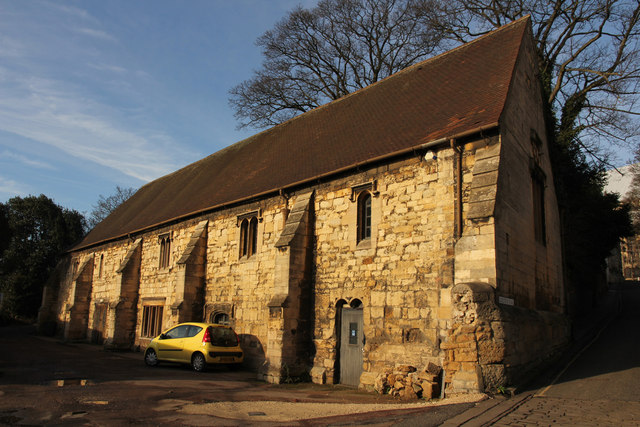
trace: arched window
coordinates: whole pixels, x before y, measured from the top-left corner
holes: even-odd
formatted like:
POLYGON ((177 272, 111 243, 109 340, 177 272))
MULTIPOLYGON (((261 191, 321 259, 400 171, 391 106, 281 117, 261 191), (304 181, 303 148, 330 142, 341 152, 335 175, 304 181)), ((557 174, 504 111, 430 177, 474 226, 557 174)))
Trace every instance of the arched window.
POLYGON ((248 255, 248 247, 247 243, 248 239, 248 228, 249 222, 247 219, 243 219, 240 225, 240 242, 239 246, 240 248, 239 253, 240 257, 244 257, 248 255))
POLYGON ((371 193, 367 191, 362 191, 358 197, 357 204, 357 241, 358 243, 364 240, 369 240, 371 237, 371 193))
POLYGON ((171 244, 171 237, 170 232, 159 236, 160 245, 159 264, 159 268, 168 268, 170 264, 171 244))
POLYGON ((222 312, 212 313, 211 319, 212 323, 219 324, 229 324, 229 315, 226 313, 222 312))
POLYGON ((240 230, 239 253, 240 257, 249 257, 253 255, 257 252, 258 220, 256 216, 245 218, 240 222, 240 230))
POLYGON ((104 254, 101 254, 100 256, 98 273, 98 277, 101 278, 102 278, 103 270, 104 254))
POLYGON ((256 217, 252 217, 249 223, 249 257, 257 252, 257 237, 258 233, 257 231, 258 225, 258 221, 256 217))

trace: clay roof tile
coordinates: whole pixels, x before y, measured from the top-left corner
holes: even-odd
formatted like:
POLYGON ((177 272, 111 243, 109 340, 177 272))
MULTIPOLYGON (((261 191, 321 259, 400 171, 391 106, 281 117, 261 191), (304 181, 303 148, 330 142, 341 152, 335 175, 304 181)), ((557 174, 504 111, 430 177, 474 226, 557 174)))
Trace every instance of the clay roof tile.
POLYGON ((530 20, 524 18, 433 58, 423 61, 369 86, 239 142, 170 174, 144 185, 134 195, 94 228, 74 250, 115 239, 178 219, 271 192, 319 176, 325 176, 371 159, 420 145, 425 142, 498 122, 503 109, 522 40, 530 20))

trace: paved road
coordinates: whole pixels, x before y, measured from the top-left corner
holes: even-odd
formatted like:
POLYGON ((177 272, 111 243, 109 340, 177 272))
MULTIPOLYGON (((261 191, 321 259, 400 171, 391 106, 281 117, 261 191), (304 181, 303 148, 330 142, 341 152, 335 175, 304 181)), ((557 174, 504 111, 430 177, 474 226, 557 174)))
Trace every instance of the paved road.
POLYGON ((551 384, 503 401, 486 401, 477 406, 470 404, 450 404, 438 407, 397 408, 393 399, 342 387, 307 384, 276 386, 257 381, 253 373, 214 368, 204 373, 196 373, 185 367, 166 365, 155 369, 144 367, 140 353, 114 353, 102 351, 100 347, 83 344, 67 344, 29 334, 29 327, 0 328, 0 425, 129 425, 280 425, 297 426, 324 425, 419 426, 437 425, 445 421, 449 425, 539 426, 556 425, 640 426, 640 284, 624 287, 621 293, 619 314, 608 323, 603 323, 601 333, 551 384), (303 417, 285 422, 288 413, 299 411, 303 417))
POLYGON ((640 426, 640 283, 629 283, 620 288, 619 313, 610 320, 602 324, 601 332, 590 344, 569 361, 567 366, 546 386, 520 395, 513 399, 496 404, 486 403, 484 410, 479 410, 474 414, 468 413, 448 422, 449 425, 477 426, 482 425, 509 426, 640 426), (474 416, 463 422, 469 415, 474 416))
POLYGON ((383 426, 395 425, 408 418, 420 420, 420 425, 435 425, 469 408, 472 404, 447 404, 436 407, 415 406, 401 410, 396 399, 338 386, 322 386, 311 384, 289 385, 271 385, 255 380, 255 373, 215 368, 203 373, 192 372, 188 367, 169 365, 152 368, 144 366, 141 353, 104 352, 101 347, 84 344, 68 344, 30 334, 32 327, 9 327, 0 329, 0 425, 140 425, 258 425, 262 426, 279 425, 295 426, 364 424, 383 426))

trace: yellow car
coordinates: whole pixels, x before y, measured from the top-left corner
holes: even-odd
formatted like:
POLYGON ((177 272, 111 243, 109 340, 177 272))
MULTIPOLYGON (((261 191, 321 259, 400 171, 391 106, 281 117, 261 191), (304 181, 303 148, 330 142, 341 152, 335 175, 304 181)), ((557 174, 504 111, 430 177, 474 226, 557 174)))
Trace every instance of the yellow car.
POLYGON ((149 366, 155 366, 161 361, 184 363, 190 364, 195 371, 203 371, 207 364, 223 364, 238 365, 243 362, 243 352, 239 344, 239 338, 232 328, 225 325, 205 323, 182 323, 164 332, 152 340, 145 352, 144 362, 149 366))

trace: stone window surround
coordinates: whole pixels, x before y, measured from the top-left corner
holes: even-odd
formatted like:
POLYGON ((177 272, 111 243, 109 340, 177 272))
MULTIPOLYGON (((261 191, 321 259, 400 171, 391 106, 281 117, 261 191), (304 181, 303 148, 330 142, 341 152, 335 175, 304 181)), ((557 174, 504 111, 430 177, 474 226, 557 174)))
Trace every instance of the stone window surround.
POLYGON ((546 175, 541 166, 543 154, 542 151, 543 143, 535 129, 530 129, 531 152, 530 165, 530 170, 532 182, 532 192, 534 236, 536 241, 541 245, 546 247, 546 206, 545 199, 546 175))
POLYGON ((153 338, 163 331, 163 322, 165 298, 144 298, 142 302, 141 311, 142 313, 140 323, 140 338, 153 338), (152 315, 153 319, 148 318, 152 315))
POLYGON ((262 209, 259 208, 237 216, 236 225, 238 229, 237 242, 238 240, 238 259, 239 261, 251 259, 255 255, 256 255, 261 244, 261 238, 262 230, 261 223, 263 222, 262 209))
POLYGON ((352 250, 357 251, 365 250, 370 256, 370 252, 374 252, 376 245, 377 226, 381 216, 381 208, 378 187, 378 183, 375 179, 364 183, 351 186, 351 194, 350 199, 351 203, 347 214, 350 216, 349 225, 349 238, 350 244, 352 250), (361 220, 360 215, 359 203, 360 197, 363 192, 369 192, 371 195, 371 217, 370 238, 359 240, 359 225, 361 220))
POLYGON ((99 261, 98 274, 98 278, 102 278, 103 274, 104 256, 104 254, 100 254, 99 261))
POLYGON ((159 249, 159 258, 158 265, 159 269, 167 269, 171 267, 171 242, 173 239, 173 232, 172 231, 164 233, 158 235, 159 249))
POLYGON ((233 321, 235 313, 235 306, 231 303, 210 302, 205 304, 203 311, 204 313, 204 319, 212 323, 215 317, 222 314, 226 314, 228 317, 229 325, 233 321))
POLYGON ((546 210, 545 196, 546 178, 544 173, 539 166, 536 165, 531 167, 532 190, 533 216, 534 236, 536 241, 541 245, 546 247, 546 210))
POLYGON ((371 205, 372 195, 368 190, 360 191, 357 201, 357 240, 358 244, 371 239, 371 205))

